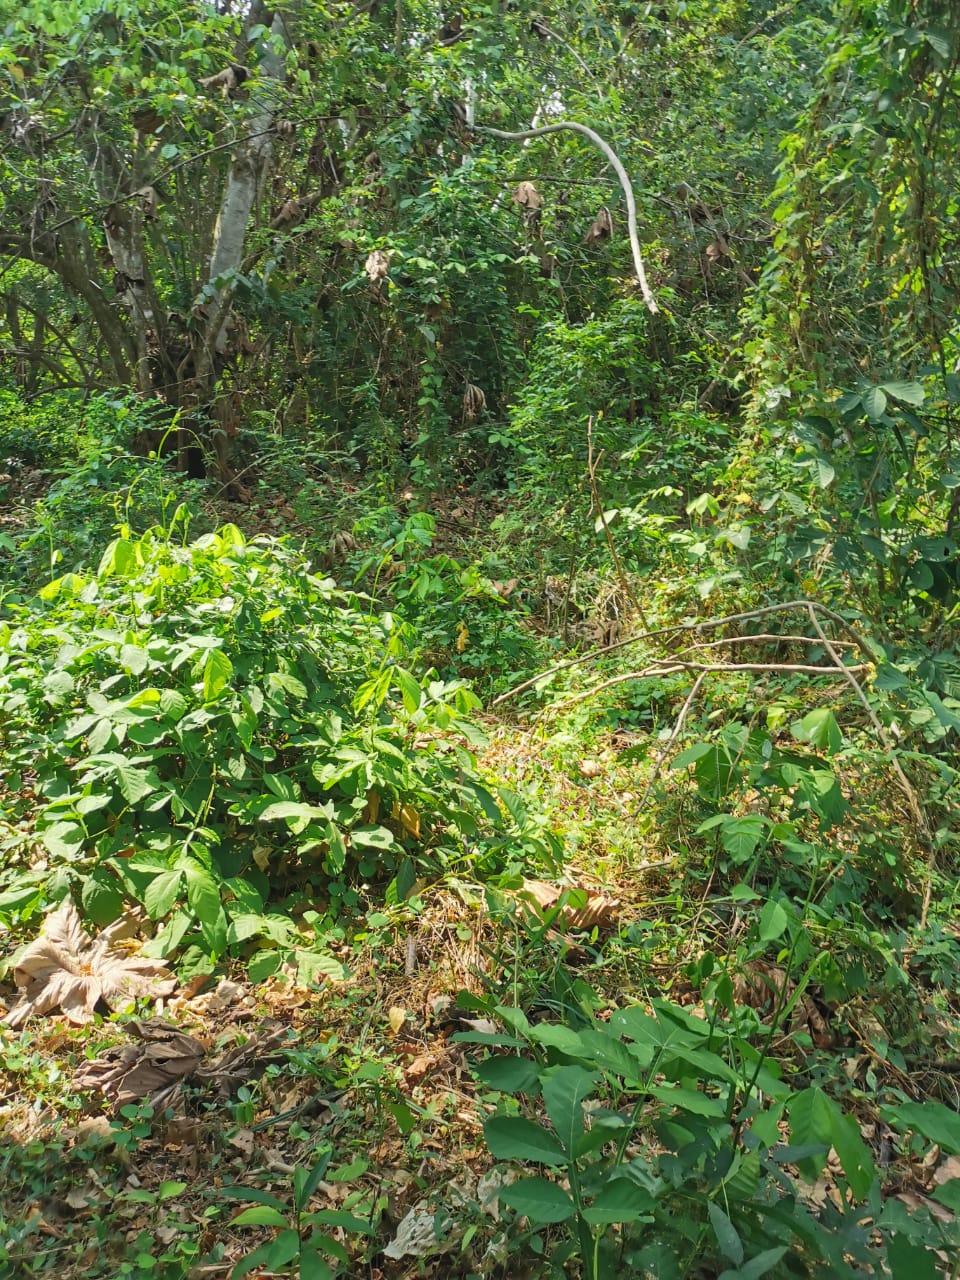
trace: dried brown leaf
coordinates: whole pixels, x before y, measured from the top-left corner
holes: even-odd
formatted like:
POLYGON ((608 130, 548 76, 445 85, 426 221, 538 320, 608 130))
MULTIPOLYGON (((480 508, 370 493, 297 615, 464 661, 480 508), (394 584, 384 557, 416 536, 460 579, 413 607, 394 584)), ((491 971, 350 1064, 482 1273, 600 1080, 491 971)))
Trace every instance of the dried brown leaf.
POLYGON ((552 911, 558 907, 563 893, 572 890, 586 895, 586 901, 581 908, 567 902, 561 907, 556 922, 568 928, 583 930, 610 926, 616 918, 620 901, 604 894, 579 885, 557 885, 537 880, 524 880, 519 896, 535 903, 541 913, 552 911))
POLYGON ((131 1029, 139 1038, 139 1043, 115 1046, 106 1050, 97 1058, 82 1065, 75 1074, 74 1083, 78 1089, 98 1091, 119 1106, 145 1098, 185 1079, 196 1071, 205 1053, 204 1047, 200 1041, 159 1019, 152 1019, 145 1022, 129 1024, 131 1029))
POLYGON ((367 257, 364 269, 372 285, 376 285, 388 275, 390 264, 390 258, 388 253, 382 250, 374 250, 367 257))
POLYGON ((601 206, 594 220, 584 237, 584 243, 591 246, 611 238, 613 231, 613 222, 609 209, 601 206))
POLYGON ((463 416, 465 421, 472 422, 476 421, 479 415, 486 407, 486 398, 482 388, 467 381, 463 398, 463 416))
POLYGON ((3 1021, 17 1028, 32 1014, 42 1014, 60 1008, 73 1023, 82 1024, 91 1020, 100 1001, 115 1009, 124 1007, 137 998, 167 995, 175 989, 177 980, 160 961, 118 950, 116 943, 133 932, 136 924, 127 916, 111 925, 94 940, 84 929, 75 906, 68 898, 47 918, 42 935, 22 951, 14 967, 14 981, 21 994, 3 1021))
POLYGON ((518 184, 512 195, 513 202, 528 216, 541 210, 544 204, 543 196, 537 190, 533 183, 528 181, 523 181, 518 184))

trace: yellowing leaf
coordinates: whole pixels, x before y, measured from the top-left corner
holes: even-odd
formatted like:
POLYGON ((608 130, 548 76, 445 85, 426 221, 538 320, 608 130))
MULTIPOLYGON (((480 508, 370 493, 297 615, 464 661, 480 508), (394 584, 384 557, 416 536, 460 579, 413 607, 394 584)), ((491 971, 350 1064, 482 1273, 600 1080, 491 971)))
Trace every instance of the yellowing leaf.
POLYGON ((457 638, 455 644, 456 651, 461 654, 467 649, 469 642, 469 629, 463 621, 458 621, 458 627, 457 638))
POLYGON ((399 1033, 405 1022, 407 1017, 407 1012, 403 1007, 397 1006, 392 1006, 388 1011, 388 1021, 392 1032, 395 1036, 399 1033))
POLYGON ((421 828, 419 812, 411 805, 395 803, 392 809, 392 819, 399 823, 403 834, 418 840, 421 838, 421 828))

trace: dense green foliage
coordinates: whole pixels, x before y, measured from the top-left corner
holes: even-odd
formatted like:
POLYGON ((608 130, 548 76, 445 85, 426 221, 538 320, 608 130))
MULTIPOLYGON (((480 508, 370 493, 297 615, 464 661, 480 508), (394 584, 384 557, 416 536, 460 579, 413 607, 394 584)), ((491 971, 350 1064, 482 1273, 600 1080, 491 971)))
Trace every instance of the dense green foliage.
MULTIPOLYGON (((128 1230, 127 1161, 163 1133, 172 1113, 148 1099, 112 1113, 110 1146, 45 1133, 0 1155, 0 1274, 193 1277, 199 1265, 311 1278, 437 1265, 451 1276, 645 1277, 957 1276, 960 832, 960 281, 957 277, 960 35, 950 0, 584 0, 579 5, 384 3, 31 0, 0 5, 0 919, 5 981, 52 907, 70 897, 93 930, 131 913, 146 952, 189 976, 229 973, 272 993, 288 978, 324 1000, 337 1028, 299 1029, 269 1069, 351 1099, 352 1111, 295 1131, 295 1169, 281 1186, 265 1167, 212 1183, 187 1229, 160 1211, 189 1188, 176 1174, 144 1192, 154 1218, 128 1230), (99 1163, 119 1206, 97 1217, 93 1250, 80 1217, 42 1249, 43 1206, 80 1165, 99 1163), (397 1222, 385 1168, 401 1149, 434 1236, 419 1252, 381 1253, 397 1222), (464 1189, 440 1156, 461 1123, 472 1161, 500 1161, 491 1190, 464 1189), (447 1101, 424 1095, 434 1066, 407 1074, 438 1039, 459 1058, 447 1101), (630 245, 626 192, 589 130, 614 149, 637 202, 639 244, 630 245), (449 981, 457 1012, 437 1027, 437 992, 449 981), (543 876, 561 881, 551 906, 529 888, 543 876), (235 1227, 261 1232, 239 1257, 235 1227), (590 895, 609 886, 618 912, 590 895)), ((0 1038, 0 1064, 28 1096, 67 1113, 84 1105, 27 1032, 0 1038)), ((253 1082, 228 1105, 252 1161, 255 1108, 281 1113, 273 1086, 253 1082)), ((97 1019, 95 1039, 129 1025, 97 1019)))

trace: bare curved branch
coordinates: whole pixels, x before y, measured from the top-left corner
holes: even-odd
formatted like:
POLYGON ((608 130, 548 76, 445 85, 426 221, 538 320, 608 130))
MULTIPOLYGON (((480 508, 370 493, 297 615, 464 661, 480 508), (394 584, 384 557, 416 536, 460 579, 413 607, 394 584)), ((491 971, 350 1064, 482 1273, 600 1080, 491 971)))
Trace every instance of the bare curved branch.
POLYGON ((592 129, 578 122, 562 121, 520 132, 509 132, 490 127, 472 126, 476 132, 511 141, 522 141, 562 131, 573 131, 585 137, 602 152, 616 173, 625 196, 627 210, 628 232, 636 275, 645 304, 651 313, 657 313, 659 308, 647 281, 639 240, 636 205, 632 184, 620 159, 606 141, 592 129))

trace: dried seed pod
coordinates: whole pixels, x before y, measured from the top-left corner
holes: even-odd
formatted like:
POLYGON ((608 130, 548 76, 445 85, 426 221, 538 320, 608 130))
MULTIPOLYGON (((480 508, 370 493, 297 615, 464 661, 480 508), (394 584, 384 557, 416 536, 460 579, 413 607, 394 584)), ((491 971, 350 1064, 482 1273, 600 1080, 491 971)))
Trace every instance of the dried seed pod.
POLYGON ((463 419, 468 422, 475 422, 480 414, 486 407, 486 398, 482 388, 467 381, 463 398, 463 419))

